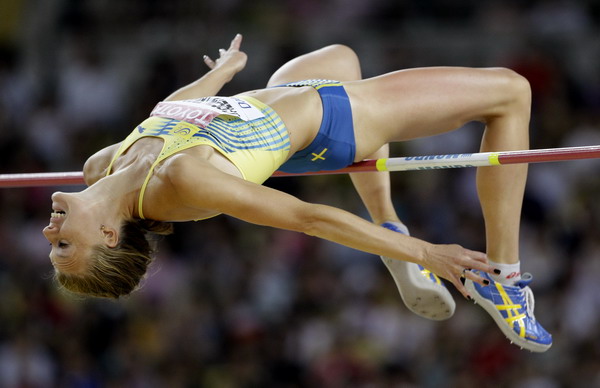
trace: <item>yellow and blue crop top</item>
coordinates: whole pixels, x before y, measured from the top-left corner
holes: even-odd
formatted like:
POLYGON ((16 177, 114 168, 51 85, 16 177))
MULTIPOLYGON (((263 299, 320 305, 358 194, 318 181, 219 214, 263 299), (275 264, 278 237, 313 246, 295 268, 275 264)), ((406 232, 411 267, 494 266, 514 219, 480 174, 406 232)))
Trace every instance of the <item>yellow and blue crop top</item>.
POLYGON ((251 97, 240 97, 208 97, 192 100, 160 102, 153 110, 150 117, 135 128, 123 142, 108 167, 107 176, 111 173, 114 161, 139 139, 146 137, 157 137, 164 140, 163 148, 149 170, 141 189, 138 200, 140 218, 144 218, 142 205, 146 188, 156 166, 167 158, 184 150, 199 145, 209 145, 229 159, 238 169, 245 180, 261 184, 286 161, 290 148, 289 135, 284 123, 274 110, 265 104, 251 97))

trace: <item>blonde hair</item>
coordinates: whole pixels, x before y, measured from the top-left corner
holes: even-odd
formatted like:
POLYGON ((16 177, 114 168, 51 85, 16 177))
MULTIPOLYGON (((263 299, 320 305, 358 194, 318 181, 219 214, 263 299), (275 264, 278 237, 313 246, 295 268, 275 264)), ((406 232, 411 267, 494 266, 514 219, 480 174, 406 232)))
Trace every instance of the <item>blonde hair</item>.
POLYGON ((68 274, 55 270, 55 280, 65 289, 74 293, 90 296, 116 299, 129 294, 138 288, 147 271, 148 267, 153 260, 155 242, 151 238, 156 235, 166 235, 172 233, 173 229, 172 224, 168 223, 149 220, 132 220, 124 222, 119 234, 119 243, 114 249, 103 245, 98 245, 92 248, 87 273, 83 275, 77 274, 68 274))

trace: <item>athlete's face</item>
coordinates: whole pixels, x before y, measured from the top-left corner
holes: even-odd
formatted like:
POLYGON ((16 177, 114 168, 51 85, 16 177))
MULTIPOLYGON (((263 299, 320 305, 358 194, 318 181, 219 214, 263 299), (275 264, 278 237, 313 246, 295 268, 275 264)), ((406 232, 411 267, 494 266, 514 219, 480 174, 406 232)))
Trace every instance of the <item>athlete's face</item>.
POLYGON ((100 224, 94 218, 95 212, 80 198, 74 193, 67 193, 57 192, 52 195, 52 211, 49 225, 42 230, 44 235, 51 245, 50 259, 55 268, 61 272, 74 274, 86 272, 87 267, 87 258, 93 246, 103 243, 103 235, 100 224))

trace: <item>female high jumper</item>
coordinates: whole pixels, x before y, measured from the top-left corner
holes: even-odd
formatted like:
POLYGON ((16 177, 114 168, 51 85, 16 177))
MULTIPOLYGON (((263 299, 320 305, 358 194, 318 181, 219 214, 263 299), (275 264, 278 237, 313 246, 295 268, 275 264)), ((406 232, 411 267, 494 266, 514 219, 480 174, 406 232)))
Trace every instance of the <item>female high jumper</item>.
POLYGON ((204 56, 210 72, 159 102, 147 119, 137 126, 125 140, 101 150, 87 160, 83 169, 87 188, 79 193, 53 193, 51 223, 42 231, 52 245, 50 256, 58 282, 65 288, 77 293, 114 298, 129 294, 138 286, 152 260, 152 250, 146 238, 153 233, 169 233, 172 222, 200 220, 224 214, 255 224, 305 233, 382 257, 409 309, 429 319, 449 319, 456 304, 438 276, 451 282, 463 296, 482 305, 512 342, 531 351, 545 351, 552 345, 552 338, 534 318, 530 274, 520 276, 519 245, 519 223, 527 171, 527 164, 478 168, 477 188, 485 222, 487 254, 457 246, 434 244, 410 236, 391 205, 389 173, 358 173, 350 176, 372 219, 373 223, 338 208, 305 202, 288 194, 260 185, 276 171, 293 172, 335 170, 362 160, 388 157, 388 143, 442 134, 475 120, 485 123, 481 152, 527 149, 531 98, 528 81, 509 69, 487 68, 436 67, 401 70, 363 80, 357 55, 345 45, 331 45, 288 61, 271 76, 265 89, 249 91, 230 97, 212 97, 246 65, 246 54, 240 51, 241 35, 237 35, 216 61, 204 56))

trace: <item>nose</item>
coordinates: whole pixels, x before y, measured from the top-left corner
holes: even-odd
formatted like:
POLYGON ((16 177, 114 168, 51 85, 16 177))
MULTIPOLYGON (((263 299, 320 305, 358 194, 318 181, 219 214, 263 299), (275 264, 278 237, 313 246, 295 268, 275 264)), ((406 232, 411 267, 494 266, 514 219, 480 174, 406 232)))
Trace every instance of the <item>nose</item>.
POLYGON ((54 237, 57 232, 57 228, 56 227, 52 225, 47 225, 42 231, 43 234, 46 239, 51 243, 54 237))
POLYGON ((57 191, 51 195, 52 206, 53 210, 60 210, 68 213, 70 202, 72 201, 73 193, 68 193, 57 191))
POLYGON ((56 191, 58 192, 54 192, 51 196, 52 201, 60 200, 65 194, 64 192, 56 191))

